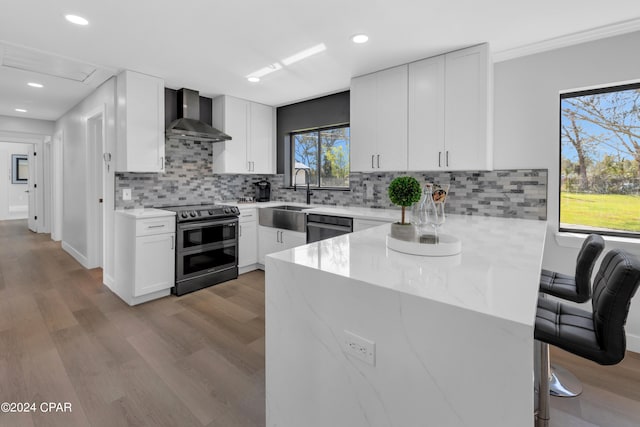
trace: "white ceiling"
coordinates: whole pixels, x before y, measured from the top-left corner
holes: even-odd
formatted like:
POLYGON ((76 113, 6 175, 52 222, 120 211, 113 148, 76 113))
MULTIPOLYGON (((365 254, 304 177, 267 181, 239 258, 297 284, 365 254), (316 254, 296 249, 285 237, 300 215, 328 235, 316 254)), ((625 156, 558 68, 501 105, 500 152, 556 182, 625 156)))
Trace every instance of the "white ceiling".
POLYGON ((98 76, 81 83, 0 66, 0 115, 56 120, 112 74, 124 68, 164 78, 167 87, 196 89, 204 96, 227 94, 277 106, 347 89, 351 77, 483 42, 489 42, 495 55, 542 41, 627 21, 625 32, 639 28, 640 0, 539 0, 535 1, 483 0, 119 0, 99 1, 79 0, 20 0, 5 4, 0 15, 0 41, 31 48, 100 66, 98 76), (244 77, 250 73, 319 43, 327 45, 326 51, 266 76, 258 83, 249 83, 244 77), (69 12, 90 20, 90 26, 81 27, 70 24, 62 17, 69 12), (371 40, 362 46, 350 43, 350 35, 366 32, 371 40), (25 84, 33 79, 46 85, 43 89, 30 88, 25 84), (22 106, 30 111, 21 115, 13 110, 22 106))

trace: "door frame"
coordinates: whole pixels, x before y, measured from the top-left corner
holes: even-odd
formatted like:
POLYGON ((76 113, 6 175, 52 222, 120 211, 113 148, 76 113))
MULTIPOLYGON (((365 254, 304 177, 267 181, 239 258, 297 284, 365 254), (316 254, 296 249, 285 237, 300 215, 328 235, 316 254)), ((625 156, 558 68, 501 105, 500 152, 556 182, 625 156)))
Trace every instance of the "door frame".
POLYGON ((86 190, 87 210, 87 268, 103 267, 105 255, 105 229, 104 225, 105 211, 105 203, 99 203, 98 198, 104 198, 106 175, 104 170, 103 155, 105 151, 106 137, 106 104, 102 104, 89 112, 83 117, 87 145, 86 150, 86 164, 88 169, 86 190), (100 135, 100 147, 96 146, 93 124, 98 118, 101 122, 100 135))
POLYGON ((37 215, 36 228, 38 233, 49 233, 49 212, 45 203, 48 197, 44 194, 47 187, 45 184, 47 178, 44 171, 45 167, 44 164, 46 160, 44 157, 43 145, 48 135, 32 134, 24 132, 4 131, 0 131, 0 140, 6 142, 30 144, 34 145, 37 155, 42 157, 37 161, 36 182, 40 191, 37 192, 36 208, 36 212, 29 212, 29 216, 37 215))

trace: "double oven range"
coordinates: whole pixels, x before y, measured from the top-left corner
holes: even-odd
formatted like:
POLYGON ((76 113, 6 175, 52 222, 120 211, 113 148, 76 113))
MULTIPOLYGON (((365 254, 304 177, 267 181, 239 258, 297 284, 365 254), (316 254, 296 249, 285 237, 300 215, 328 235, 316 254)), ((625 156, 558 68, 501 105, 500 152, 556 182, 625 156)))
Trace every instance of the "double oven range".
POLYGON ((176 295, 181 295, 238 277, 238 222, 239 210, 236 206, 216 205, 192 205, 190 206, 166 207, 164 209, 176 212, 176 275, 175 286, 171 291, 176 295))

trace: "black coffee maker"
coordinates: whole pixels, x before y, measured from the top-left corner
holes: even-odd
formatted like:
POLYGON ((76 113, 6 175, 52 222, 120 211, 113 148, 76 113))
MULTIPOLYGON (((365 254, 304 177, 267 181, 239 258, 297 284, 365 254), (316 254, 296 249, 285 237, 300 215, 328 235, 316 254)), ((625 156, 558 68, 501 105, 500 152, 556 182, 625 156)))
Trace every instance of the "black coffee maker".
POLYGON ((266 202, 270 201, 271 185, 268 181, 264 180, 260 180, 254 184, 256 186, 255 199, 258 202, 266 202))

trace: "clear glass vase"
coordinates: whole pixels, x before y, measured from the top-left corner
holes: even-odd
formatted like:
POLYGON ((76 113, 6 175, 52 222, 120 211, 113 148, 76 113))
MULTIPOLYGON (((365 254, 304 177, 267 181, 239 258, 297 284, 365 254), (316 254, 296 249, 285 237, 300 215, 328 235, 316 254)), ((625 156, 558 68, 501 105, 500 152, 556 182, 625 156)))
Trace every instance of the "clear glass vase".
POLYGON ((426 184, 423 191, 422 199, 412 207, 412 221, 416 229, 416 234, 420 243, 429 243, 438 244, 438 229, 443 225, 446 220, 445 209, 445 203, 449 185, 426 184))
POLYGON ((432 196, 432 184, 426 184, 423 190, 421 200, 412 206, 412 222, 415 228, 416 235, 420 241, 424 240, 429 233, 430 230, 429 219, 430 204, 433 203, 432 196))

